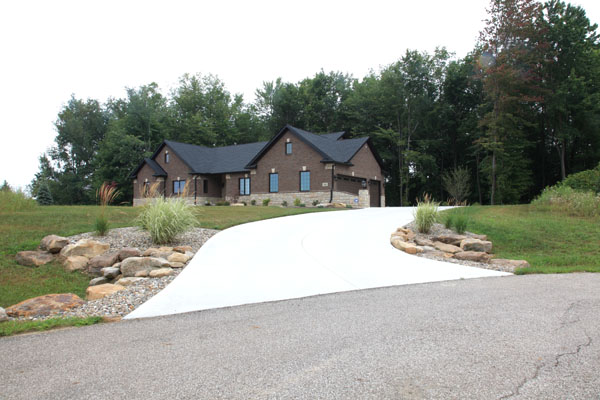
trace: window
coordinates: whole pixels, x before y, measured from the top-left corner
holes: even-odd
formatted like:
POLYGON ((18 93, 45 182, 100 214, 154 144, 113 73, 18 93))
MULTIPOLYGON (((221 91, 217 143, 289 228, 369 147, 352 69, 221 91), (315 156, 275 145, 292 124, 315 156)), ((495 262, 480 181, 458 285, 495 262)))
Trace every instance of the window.
POLYGON ((285 148, 285 154, 292 154, 292 144, 291 142, 287 142, 285 148))
POLYGON ((300 174, 300 191, 310 191, 310 171, 301 171, 300 174))
POLYGON ((277 193, 278 191, 278 173, 270 173, 269 176, 269 191, 272 193, 277 193))
POLYGON ((250 178, 240 178, 240 195, 250 195, 250 178))
POLYGON ((173 181, 173 194, 180 194, 184 192, 185 184, 186 183, 185 180, 177 180, 173 181))
POLYGON ((206 179, 204 180, 203 181, 203 193, 208 193, 208 180, 206 179))
POLYGON ((165 163, 169 163, 170 159, 170 155, 168 151, 166 151, 164 157, 165 163))

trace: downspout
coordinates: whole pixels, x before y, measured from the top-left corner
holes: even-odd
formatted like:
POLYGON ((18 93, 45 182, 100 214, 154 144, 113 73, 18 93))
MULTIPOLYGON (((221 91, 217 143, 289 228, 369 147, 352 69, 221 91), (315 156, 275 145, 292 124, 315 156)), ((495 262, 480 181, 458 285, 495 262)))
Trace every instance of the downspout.
POLYGON ((333 199, 334 185, 334 176, 335 164, 332 164, 331 182, 330 197, 329 203, 332 203, 333 199))

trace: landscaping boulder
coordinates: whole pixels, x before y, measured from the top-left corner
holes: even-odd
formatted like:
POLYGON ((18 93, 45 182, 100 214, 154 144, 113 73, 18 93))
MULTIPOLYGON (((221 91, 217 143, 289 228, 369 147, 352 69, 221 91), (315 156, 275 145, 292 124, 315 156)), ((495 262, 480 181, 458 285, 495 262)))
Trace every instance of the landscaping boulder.
POLYGON ((101 276, 103 277, 98 277, 91 280, 90 279, 89 286, 94 286, 109 283, 109 280, 105 277, 101 276))
POLYGON ((169 262, 169 263, 172 269, 173 268, 182 268, 186 265, 184 263, 176 262, 169 262))
POLYGON ((189 251, 193 251, 193 249, 191 246, 185 245, 181 245, 183 246, 177 246, 173 248, 173 251, 180 253, 185 253, 189 251))
POLYGON ((83 256, 69 256, 63 260, 63 265, 65 270, 70 272, 78 270, 82 270, 86 269, 89 259, 83 256))
POLYGON ((190 257, 188 255, 176 252, 173 253, 166 259, 170 262, 184 263, 184 264, 189 261, 190 257))
POLYGON ((460 251, 462 252, 455 253, 454 256, 455 259, 471 261, 478 262, 487 263, 491 257, 488 253, 479 251, 460 251))
POLYGON ((150 247, 152 248, 149 248, 142 253, 142 256, 147 257, 153 257, 155 253, 156 254, 160 252, 158 248, 150 247))
POLYGON ((172 268, 158 268, 160 269, 156 269, 149 272, 149 277, 154 278, 159 278, 172 275, 174 272, 172 268))
POLYGON ((416 235, 413 231, 407 228, 399 228, 391 235, 393 236, 397 236, 401 237, 404 241, 409 241, 414 239, 416 235))
POLYGON ((435 242, 434 243, 434 247, 439 250, 444 252, 453 254, 463 251, 460 247, 438 241, 437 241, 435 242))
POLYGON ((6 312, 4 308, 0 307, 0 322, 3 322, 8 320, 8 317, 6 312))
POLYGON ((134 276, 138 271, 145 270, 151 271, 150 270, 162 268, 170 266, 167 260, 161 258, 151 257, 131 257, 126 259, 121 262, 121 272, 125 278, 126 277, 134 276))
POLYGON ((52 253, 59 253, 63 248, 69 244, 69 240, 67 238, 55 235, 49 235, 44 237, 41 241, 40 245, 40 249, 52 253))
POLYGON ((87 267, 87 271, 92 275, 96 275, 97 276, 102 274, 101 272, 102 268, 109 267, 116 263, 118 260, 118 253, 106 253, 101 255, 96 256, 89 260, 87 267))
POLYGON ((55 312, 64 311, 84 304, 84 301, 75 294, 67 293, 63 293, 61 294, 53 294, 45 295, 25 300, 17 304, 11 306, 6 309, 7 315, 13 317, 36 317, 47 316, 55 312))
POLYGON ((94 257, 102 254, 109 250, 110 246, 109 244, 103 243, 89 239, 82 239, 77 242, 73 244, 69 244, 62 249, 60 253, 62 257, 77 256, 84 256, 90 259, 94 257))
POLYGON ((126 286, 132 285, 132 284, 141 280, 144 280, 148 278, 142 277, 126 277, 119 279, 116 283, 117 285, 126 286))
POLYGON ((475 234, 471 233, 470 232, 469 237, 477 239, 484 241, 486 241, 488 240, 487 235, 483 234, 475 234))
POLYGON ((107 279, 113 279, 117 277, 117 276, 121 274, 120 268, 119 268, 112 266, 114 267, 106 267, 101 269, 101 272, 103 276, 107 279))
POLYGON ((149 273, 149 270, 141 270, 137 272, 136 272, 134 276, 135 277, 148 277, 149 273))
POLYGON ((483 241, 479 239, 473 238, 466 238, 461 241, 460 246, 463 251, 484 252, 491 253, 492 249, 492 241, 483 241))
POLYGON ((530 267, 530 264, 525 260, 521 260, 499 259, 493 259, 489 262, 492 264, 511 267, 513 271, 518 268, 526 268, 530 267))
POLYGON ((120 261, 122 261, 127 258, 132 257, 137 257, 141 256, 141 252, 138 248, 126 247, 127 248, 122 248, 118 253, 118 257, 120 261))
POLYGON ((434 242, 428 239, 424 238, 420 238, 416 237, 414 240, 417 245, 421 246, 425 246, 434 247, 434 242))
POLYGON ((392 246, 409 254, 415 254, 419 253, 423 251, 422 249, 416 247, 414 244, 406 242, 397 237, 393 237, 391 241, 392 246))
POLYGON ((52 254, 45 251, 22 251, 17 253, 15 259, 18 264, 26 266, 38 266, 46 264, 53 261, 55 258, 52 254))
POLYGON ((106 296, 119 291, 125 289, 125 287, 120 285, 106 283, 94 286, 89 286, 86 290, 86 298, 89 300, 93 300, 100 299, 106 296))
POLYGON ((467 238, 467 237, 463 235, 453 234, 449 234, 445 235, 440 235, 433 237, 433 241, 441 242, 446 244, 450 244, 456 246, 460 246, 461 241, 467 238))

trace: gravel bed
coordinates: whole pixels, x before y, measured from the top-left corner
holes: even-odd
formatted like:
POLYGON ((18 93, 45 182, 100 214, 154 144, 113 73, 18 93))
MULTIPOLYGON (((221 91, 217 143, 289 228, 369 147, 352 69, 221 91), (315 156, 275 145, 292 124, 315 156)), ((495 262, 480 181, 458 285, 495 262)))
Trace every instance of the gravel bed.
MULTIPOLYGON (((479 262, 449 258, 426 252, 415 254, 416 256, 451 263, 486 269, 514 273, 514 267, 479 262)), ((442 224, 436 223, 431 228, 429 233, 419 233, 414 221, 404 226, 404 227, 412 230, 419 237, 431 240, 436 236, 443 235, 458 234, 454 231, 446 228, 442 224)), ((477 235, 468 231, 463 234, 467 236, 477 235)))

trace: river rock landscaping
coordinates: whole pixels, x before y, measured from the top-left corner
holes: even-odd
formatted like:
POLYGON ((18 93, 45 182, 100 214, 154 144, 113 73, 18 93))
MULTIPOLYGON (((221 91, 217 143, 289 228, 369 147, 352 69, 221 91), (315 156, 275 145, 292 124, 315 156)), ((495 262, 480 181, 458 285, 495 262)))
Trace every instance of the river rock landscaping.
POLYGON ((392 246, 409 254, 447 262, 488 269, 513 273, 515 269, 529 267, 529 263, 524 260, 511 260, 494 258, 493 249, 493 243, 484 235, 467 232, 460 234, 446 228, 441 224, 434 224, 428 233, 419 233, 414 222, 399 228, 391 234, 390 241, 392 246))
POLYGON ((18 252, 15 258, 19 264, 34 267, 53 261, 59 261, 67 271, 78 271, 89 275, 91 279, 84 300, 73 294, 63 293, 46 295, 26 300, 6 308, 5 313, 0 318, 39 320, 58 317, 76 317, 99 316, 113 318, 119 318, 125 316, 165 287, 183 270, 201 246, 218 231, 214 230, 197 228, 178 236, 176 240, 168 246, 154 246, 148 233, 136 227, 112 229, 106 236, 99 237, 90 232, 69 237, 50 235, 43 238, 37 251, 18 252))

